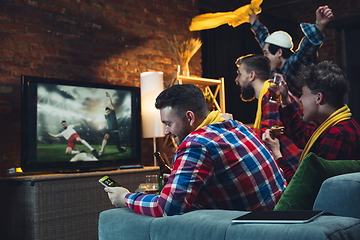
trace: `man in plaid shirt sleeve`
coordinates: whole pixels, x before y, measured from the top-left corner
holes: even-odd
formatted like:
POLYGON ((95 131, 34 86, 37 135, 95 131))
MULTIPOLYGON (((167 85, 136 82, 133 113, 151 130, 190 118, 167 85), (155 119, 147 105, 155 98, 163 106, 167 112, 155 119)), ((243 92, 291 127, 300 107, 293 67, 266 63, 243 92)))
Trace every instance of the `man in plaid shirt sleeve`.
MULTIPOLYGON (((279 87, 282 97, 282 102, 279 108, 280 117, 285 127, 285 134, 299 147, 304 149, 300 159, 300 165, 302 160, 308 152, 312 152, 326 160, 345 160, 360 159, 360 128, 357 122, 351 116, 350 109, 344 104, 346 95, 348 91, 348 81, 342 71, 338 66, 327 61, 323 61, 317 65, 312 64, 306 67, 302 67, 298 78, 299 82, 302 86, 303 94, 300 99, 303 105, 304 111, 303 119, 298 115, 289 99, 287 92, 287 85, 282 78, 283 85, 279 87), (310 127, 303 121, 315 121, 319 123, 318 127, 310 127)), ((263 135, 263 140, 272 151, 278 162, 281 161, 282 157, 279 147, 278 140, 267 130, 263 135)), ((289 168, 290 173, 294 174, 293 170, 289 168)))
POLYGON ((191 84, 175 85, 163 91, 156 100, 155 108, 160 109, 161 120, 165 125, 165 134, 172 136, 179 146, 174 156, 173 169, 160 195, 141 193, 131 194, 124 188, 105 188, 113 204, 118 207, 128 207, 138 213, 156 217, 177 215, 199 209, 222 209, 251 211, 260 210, 272 210, 285 189, 287 185, 279 168, 272 155, 257 135, 247 126, 232 120, 224 120, 218 111, 208 112, 205 100, 202 91, 197 87, 191 84))
POLYGON ((301 28, 305 35, 300 44, 297 50, 293 53, 293 45, 292 40, 289 34, 283 31, 277 31, 269 35, 268 29, 259 22, 258 16, 254 13, 249 16, 252 31, 254 32, 255 36, 261 47, 265 56, 269 58, 271 62, 271 73, 277 72, 285 75, 289 90, 295 97, 300 97, 301 93, 301 89, 297 86, 296 77, 298 71, 301 66, 310 63, 316 63, 317 52, 323 42, 324 36, 323 31, 328 23, 333 17, 332 10, 327 6, 320 6, 316 11, 316 24, 301 24, 301 28))
MULTIPOLYGON (((278 103, 269 101, 268 81, 268 77, 270 73, 270 63, 269 59, 261 55, 253 55, 249 55, 243 56, 237 59, 236 64, 238 68, 238 74, 235 80, 236 84, 241 87, 241 99, 244 101, 249 101, 255 98, 258 99, 258 107, 257 114, 253 130, 261 137, 264 132, 274 126, 283 126, 282 121, 281 123, 278 109, 281 103, 278 103)), ((279 135, 280 149, 284 159, 287 163, 286 168, 289 165, 296 171, 302 151, 285 135, 279 135)), ((303 113, 301 108, 295 98, 290 95, 291 101, 296 111, 297 111, 301 117, 303 113)), ((291 178, 285 177, 288 183, 290 182, 291 178)))

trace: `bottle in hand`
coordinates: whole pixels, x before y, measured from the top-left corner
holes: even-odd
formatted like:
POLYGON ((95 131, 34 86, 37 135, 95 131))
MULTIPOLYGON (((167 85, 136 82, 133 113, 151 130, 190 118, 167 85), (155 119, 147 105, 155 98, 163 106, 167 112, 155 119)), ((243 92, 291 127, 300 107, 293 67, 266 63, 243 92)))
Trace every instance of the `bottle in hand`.
POLYGON ((168 165, 167 164, 163 158, 162 157, 160 153, 161 152, 155 152, 154 154, 158 164, 160 168, 160 174, 166 173, 170 174, 172 170, 170 166, 168 165))
POLYGON ((165 161, 162 157, 160 153, 161 152, 155 152, 154 154, 158 164, 160 168, 160 172, 158 182, 159 180, 159 191, 160 193, 163 187, 163 182, 162 184, 163 180, 165 185, 167 181, 167 178, 163 178, 163 174, 165 173, 170 174, 172 170, 172 169, 165 161))

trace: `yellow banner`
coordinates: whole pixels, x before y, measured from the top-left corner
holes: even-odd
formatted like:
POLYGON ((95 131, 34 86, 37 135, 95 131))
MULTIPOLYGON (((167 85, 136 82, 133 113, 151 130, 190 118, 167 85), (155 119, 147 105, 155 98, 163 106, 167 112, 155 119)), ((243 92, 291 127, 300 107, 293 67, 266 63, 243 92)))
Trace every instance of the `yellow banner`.
POLYGON ((199 15, 193 18, 191 24, 189 28, 190 31, 196 31, 215 28, 226 23, 231 26, 236 27, 244 23, 249 22, 249 17, 252 13, 259 14, 261 10, 260 6, 263 0, 252 0, 250 4, 241 7, 232 12, 228 12, 210 13, 199 15))

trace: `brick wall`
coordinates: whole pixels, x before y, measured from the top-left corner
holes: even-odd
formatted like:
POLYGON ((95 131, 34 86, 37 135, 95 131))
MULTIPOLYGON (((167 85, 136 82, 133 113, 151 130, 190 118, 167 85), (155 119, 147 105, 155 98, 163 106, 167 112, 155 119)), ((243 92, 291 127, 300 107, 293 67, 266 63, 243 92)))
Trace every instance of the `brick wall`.
MULTIPOLYGON (((21 109, 20 102, 20 75, 26 75, 66 79, 80 81, 98 82, 139 87, 140 73, 146 71, 163 71, 165 77, 175 71, 177 64, 172 55, 168 50, 166 39, 171 38, 174 34, 180 39, 187 39, 191 37, 199 37, 199 32, 194 33, 187 30, 192 17, 198 14, 197 1, 193 0, 59 0, 49 1, 45 0, 1 0, 0 5, 0 157, 1 174, 6 169, 20 165, 20 131, 21 127, 20 116, 21 109)), ((190 60, 190 73, 201 77, 201 50, 190 60)), ((145 165, 152 162, 152 139, 143 139, 143 157, 145 165)))

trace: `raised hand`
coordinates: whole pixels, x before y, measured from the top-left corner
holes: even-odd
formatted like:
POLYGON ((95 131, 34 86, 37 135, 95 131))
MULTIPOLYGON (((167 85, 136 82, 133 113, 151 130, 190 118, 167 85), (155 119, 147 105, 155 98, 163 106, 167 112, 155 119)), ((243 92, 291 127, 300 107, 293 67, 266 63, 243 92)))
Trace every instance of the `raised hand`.
POLYGON ((332 10, 326 5, 324 6, 320 6, 316 11, 316 24, 317 28, 321 31, 323 31, 323 30, 327 24, 331 21, 334 16, 332 10))

